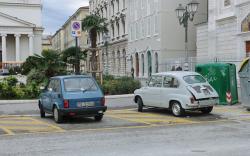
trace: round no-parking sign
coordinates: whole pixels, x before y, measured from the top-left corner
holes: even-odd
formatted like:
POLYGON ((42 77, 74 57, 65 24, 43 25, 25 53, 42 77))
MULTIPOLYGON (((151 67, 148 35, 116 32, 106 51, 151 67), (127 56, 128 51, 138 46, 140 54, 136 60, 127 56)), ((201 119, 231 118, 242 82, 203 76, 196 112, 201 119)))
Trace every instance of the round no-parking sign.
POLYGON ((73 37, 77 37, 81 36, 81 31, 82 33, 81 26, 81 21, 72 21, 71 26, 72 31, 72 35, 73 37))

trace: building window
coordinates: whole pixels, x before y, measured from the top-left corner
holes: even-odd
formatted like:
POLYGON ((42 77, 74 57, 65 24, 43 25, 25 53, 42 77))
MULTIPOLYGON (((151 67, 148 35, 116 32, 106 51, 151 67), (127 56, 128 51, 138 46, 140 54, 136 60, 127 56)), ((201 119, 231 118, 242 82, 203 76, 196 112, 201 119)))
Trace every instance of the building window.
POLYGON ((114 38, 115 37, 114 26, 115 25, 110 26, 112 27, 112 37, 114 38))
POLYGON ((137 52, 135 56, 136 58, 136 77, 139 77, 139 57, 137 52))
POLYGON ((118 38, 120 35, 120 27, 118 22, 117 24, 117 30, 118 38))
POLYGON ((120 57, 120 51, 118 51, 117 54, 117 64, 118 62, 117 66, 118 66, 117 70, 118 74, 120 73, 120 69, 121 65, 120 60, 121 62, 120 57))
POLYGON ((158 34, 159 30, 158 28, 159 24, 158 21, 158 17, 156 13, 154 20, 155 20, 154 23, 154 33, 157 34, 158 34))
POLYGON ((246 32, 250 31, 250 13, 243 21, 241 26, 241 30, 242 32, 246 32))
POLYGON ((141 57, 142 65, 142 76, 144 76, 145 70, 144 56, 144 55, 143 53, 141 57))
POLYGON ((231 0, 224 0, 224 6, 226 7, 231 5, 231 0))
POLYGON ((123 34, 126 34, 126 31, 125 20, 122 21, 123 30, 123 34))
POLYGON ((116 63, 115 52, 113 50, 112 56, 113 62, 112 60, 113 64, 113 74, 115 71, 116 63))
POLYGON ((126 0, 123 0, 123 9, 125 9, 126 5, 126 3, 125 5, 126 0))
POLYGON ((123 58, 124 68, 125 73, 126 71, 126 51, 127 50, 123 49, 123 58))
POLYGON ((159 71, 159 66, 158 53, 155 53, 155 72, 158 73, 159 71))
POLYGON ((149 16, 147 23, 147 36, 150 36, 151 32, 151 27, 150 18, 149 16))
POLYGON ((117 0, 117 4, 118 12, 120 11, 119 0, 117 0))
POLYGON ((112 5, 112 12, 114 16, 115 13, 115 9, 113 1, 111 5, 112 5))

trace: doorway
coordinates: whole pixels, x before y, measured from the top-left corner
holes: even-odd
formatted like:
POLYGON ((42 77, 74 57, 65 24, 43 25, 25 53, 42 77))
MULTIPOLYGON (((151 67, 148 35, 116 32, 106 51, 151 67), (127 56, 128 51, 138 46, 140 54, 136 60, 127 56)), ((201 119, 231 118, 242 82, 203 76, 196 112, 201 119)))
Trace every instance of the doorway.
POLYGON ((250 41, 246 41, 246 56, 249 57, 250 57, 250 41))

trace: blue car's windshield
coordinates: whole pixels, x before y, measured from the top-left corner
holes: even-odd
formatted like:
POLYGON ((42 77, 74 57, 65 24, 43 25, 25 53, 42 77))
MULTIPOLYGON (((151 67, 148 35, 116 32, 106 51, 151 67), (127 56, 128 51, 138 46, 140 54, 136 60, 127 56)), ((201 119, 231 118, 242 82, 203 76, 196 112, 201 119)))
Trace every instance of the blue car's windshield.
POLYGON ((83 78, 79 77, 81 78, 68 78, 64 79, 64 87, 66 92, 70 92, 87 91, 96 91, 98 88, 95 82, 92 78, 83 78))

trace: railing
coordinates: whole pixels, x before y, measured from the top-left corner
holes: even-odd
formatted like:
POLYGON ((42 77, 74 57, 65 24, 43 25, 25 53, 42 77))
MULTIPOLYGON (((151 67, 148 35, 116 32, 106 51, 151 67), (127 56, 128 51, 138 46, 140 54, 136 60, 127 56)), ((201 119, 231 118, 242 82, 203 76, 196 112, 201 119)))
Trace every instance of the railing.
POLYGON ((0 66, 1 68, 0 69, 8 69, 16 67, 19 67, 24 63, 22 62, 8 61, 6 62, 0 62, 0 66))

